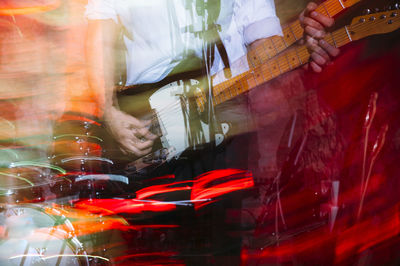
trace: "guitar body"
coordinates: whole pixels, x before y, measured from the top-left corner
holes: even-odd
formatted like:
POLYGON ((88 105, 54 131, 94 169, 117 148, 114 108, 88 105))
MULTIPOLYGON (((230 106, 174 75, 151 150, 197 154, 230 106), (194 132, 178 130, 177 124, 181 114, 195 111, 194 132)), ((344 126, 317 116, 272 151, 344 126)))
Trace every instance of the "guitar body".
POLYGON ((143 171, 148 172, 161 165, 172 160, 177 160, 190 157, 192 153, 207 149, 211 145, 221 145, 229 128, 228 124, 223 123, 217 126, 223 129, 220 133, 214 134, 210 134, 210 126, 205 112, 201 112, 196 102, 195 93, 201 90, 201 83, 197 80, 191 79, 186 81, 174 81, 157 89, 152 89, 146 85, 136 90, 133 88, 118 94, 118 104, 121 110, 128 114, 145 121, 151 121, 149 129, 155 135, 160 136, 155 142, 151 153, 143 157, 127 156, 122 154, 117 144, 109 134, 105 137, 105 157, 114 161, 118 168, 122 166, 130 171, 143 171))

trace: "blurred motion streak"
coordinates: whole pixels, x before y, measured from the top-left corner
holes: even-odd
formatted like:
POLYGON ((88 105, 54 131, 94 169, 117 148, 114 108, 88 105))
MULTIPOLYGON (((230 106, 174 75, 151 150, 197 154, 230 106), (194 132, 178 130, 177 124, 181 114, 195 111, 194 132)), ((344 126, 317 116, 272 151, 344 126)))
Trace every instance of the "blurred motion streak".
POLYGON ((132 199, 94 199, 90 200, 83 200, 75 204, 76 208, 90 212, 99 213, 103 215, 107 215, 111 212, 117 214, 121 213, 138 214, 148 211, 157 212, 161 212, 174 210, 177 206, 175 204, 167 202, 155 201, 147 201, 132 199))
POLYGON ((192 188, 191 183, 193 182, 184 181, 180 181, 182 182, 174 182, 170 184, 156 185, 141 189, 136 192, 136 198, 140 200, 141 199, 145 199, 155 195, 166 193, 177 192, 175 191, 191 190, 192 188))
POLYGON ((399 209, 399 205, 395 205, 397 206, 378 215, 383 218, 377 223, 373 217, 362 222, 349 227, 342 231, 337 231, 333 233, 328 233, 325 227, 307 232, 304 232, 300 235, 294 235, 287 239, 280 242, 279 246, 267 246, 258 250, 248 250, 244 249, 242 252, 242 259, 244 264, 255 259, 277 258, 286 259, 307 251, 311 252, 313 248, 322 246, 330 241, 336 242, 335 253, 335 263, 341 263, 350 257, 361 253, 367 249, 383 243, 392 238, 397 237, 400 231, 399 209))
POLYGON ((18 15, 26 15, 34 13, 51 11, 57 8, 61 5, 61 0, 48 0, 44 1, 32 0, 29 1, 23 0, 20 1, 15 3, 10 3, 6 2, 2 4, 0 4, 0 15, 7 16, 7 15, 11 16, 18 15))
POLYGON ((225 169, 221 170, 217 170, 205 173, 196 178, 193 183, 193 188, 191 194, 191 199, 195 204, 195 208, 198 209, 206 205, 210 204, 210 202, 201 202, 200 200, 214 199, 221 196, 237 191, 245 190, 253 187, 254 185, 253 177, 251 172, 242 170, 234 169, 225 169))

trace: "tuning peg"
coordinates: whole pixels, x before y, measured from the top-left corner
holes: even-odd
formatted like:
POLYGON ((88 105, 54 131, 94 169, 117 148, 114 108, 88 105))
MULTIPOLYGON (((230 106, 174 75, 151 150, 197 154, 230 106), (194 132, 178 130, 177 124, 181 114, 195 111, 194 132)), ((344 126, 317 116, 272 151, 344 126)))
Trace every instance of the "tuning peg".
POLYGON ((371 14, 372 13, 370 9, 365 9, 364 11, 363 9, 363 14, 366 15, 371 14))
POLYGON ((393 9, 400 9, 400 7, 399 3, 395 3, 393 7, 393 9))
POLYGON ((380 9, 378 8, 374 8, 374 13, 376 13, 380 12, 380 9))

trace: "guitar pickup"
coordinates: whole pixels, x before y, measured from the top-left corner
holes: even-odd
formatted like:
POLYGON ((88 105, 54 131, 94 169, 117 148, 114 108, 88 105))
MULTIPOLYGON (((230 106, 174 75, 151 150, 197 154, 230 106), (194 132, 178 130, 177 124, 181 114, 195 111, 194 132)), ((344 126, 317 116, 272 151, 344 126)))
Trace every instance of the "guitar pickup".
POLYGON ((180 96, 184 94, 184 83, 181 81, 176 81, 178 82, 173 82, 167 85, 168 86, 170 86, 169 91, 171 96, 180 96))

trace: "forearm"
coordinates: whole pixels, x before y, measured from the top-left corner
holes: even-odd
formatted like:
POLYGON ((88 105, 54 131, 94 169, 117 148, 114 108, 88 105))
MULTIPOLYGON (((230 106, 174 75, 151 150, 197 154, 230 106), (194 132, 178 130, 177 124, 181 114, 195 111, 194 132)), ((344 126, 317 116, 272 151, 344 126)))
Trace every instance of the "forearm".
POLYGON ((89 21, 87 38, 86 43, 86 56, 88 81, 91 89, 100 95, 102 108, 105 113, 113 107, 114 88, 114 65, 115 60, 114 51, 117 33, 117 26, 113 20, 92 20, 89 21))

